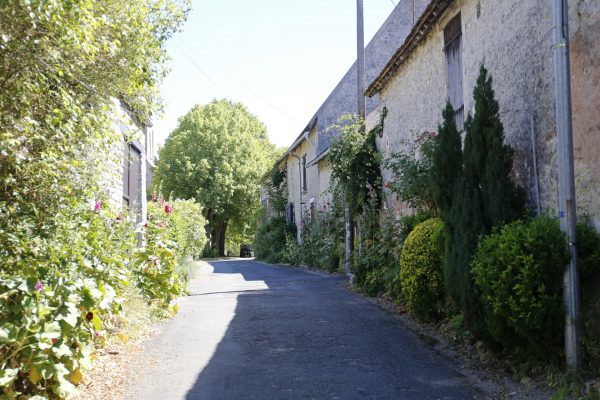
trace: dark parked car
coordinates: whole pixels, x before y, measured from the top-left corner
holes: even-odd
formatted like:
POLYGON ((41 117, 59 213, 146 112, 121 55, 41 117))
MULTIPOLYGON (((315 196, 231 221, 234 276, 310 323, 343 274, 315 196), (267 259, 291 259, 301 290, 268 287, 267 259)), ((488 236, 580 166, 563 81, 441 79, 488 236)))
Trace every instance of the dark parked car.
POLYGON ((252 245, 248 244, 244 245, 240 245, 240 257, 254 257, 254 253, 253 250, 252 245))

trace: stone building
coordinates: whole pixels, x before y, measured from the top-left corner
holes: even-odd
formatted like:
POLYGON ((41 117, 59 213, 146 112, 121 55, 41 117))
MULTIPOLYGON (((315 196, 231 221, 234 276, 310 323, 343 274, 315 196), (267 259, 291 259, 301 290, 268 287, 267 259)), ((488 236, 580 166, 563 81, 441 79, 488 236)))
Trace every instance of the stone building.
POLYGON ((137 116, 125 103, 115 100, 114 104, 113 121, 114 130, 122 140, 115 143, 110 155, 104 155, 102 162, 109 164, 108 176, 104 178, 111 203, 116 209, 125 208, 136 215, 138 223, 145 222, 147 211, 148 188, 151 182, 155 159, 154 140, 154 133, 150 121, 143 122, 137 116))
MULTIPOLYGON (((357 112, 358 97, 356 64, 355 62, 309 121, 305 129, 301 132, 285 154, 279 159, 278 165, 287 167, 288 191, 288 222, 295 222, 298 229, 298 239, 300 239, 303 218, 311 218, 329 202, 329 195, 331 170, 327 160, 328 148, 336 132, 327 128, 338 121, 341 116, 357 112)), ((411 30, 418 17, 423 11, 428 2, 424 0, 400 0, 392 12, 365 48, 365 71, 367 84, 373 81, 389 59, 411 30)), ((376 109, 380 102, 377 98, 367 99, 366 106, 367 112, 376 109)))
MULTIPOLYGON (((535 0, 431 0, 411 31, 367 89, 368 96, 379 100, 379 105, 368 114, 367 129, 376 125, 382 107, 387 108, 383 137, 377 141, 379 149, 385 155, 401 150, 405 142, 414 139, 413 133, 437 130, 446 98, 451 101, 461 125, 464 117, 474 111, 473 90, 482 62, 490 72, 504 127, 506 140, 515 150, 514 177, 526 190, 531 208, 540 207, 543 213, 555 214, 557 202, 557 176, 554 79, 552 29, 552 7, 550 2, 535 0), (533 170, 536 153, 537 171, 533 170)), ((589 216, 600 230, 600 105, 600 2, 596 0, 569 1, 572 101, 576 183, 578 214, 589 216)), ((389 196, 387 206, 399 213, 405 212, 404 206, 389 196)), ((390 171, 383 170, 384 180, 392 180, 390 171)))

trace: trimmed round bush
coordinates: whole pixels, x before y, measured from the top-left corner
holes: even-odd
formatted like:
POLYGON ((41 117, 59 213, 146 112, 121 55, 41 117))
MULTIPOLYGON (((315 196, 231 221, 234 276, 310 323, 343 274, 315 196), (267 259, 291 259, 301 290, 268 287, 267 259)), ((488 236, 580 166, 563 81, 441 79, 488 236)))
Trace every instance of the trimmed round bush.
POLYGON ((532 361, 555 361, 561 358, 564 334, 563 329, 564 317, 563 313, 562 280, 564 269, 570 258, 564 234, 560 231, 557 220, 545 216, 527 221, 517 221, 507 225, 480 241, 477 252, 471 265, 475 282, 482 303, 487 333, 491 339, 501 345, 504 352, 520 359, 532 361))
POLYGON ((429 219, 417 225, 405 240, 400 259, 400 270, 399 277, 402 293, 411 314, 420 320, 426 321, 434 319, 441 315, 444 301, 443 276, 443 270, 440 246, 440 240, 443 230, 443 222, 438 219, 429 219))

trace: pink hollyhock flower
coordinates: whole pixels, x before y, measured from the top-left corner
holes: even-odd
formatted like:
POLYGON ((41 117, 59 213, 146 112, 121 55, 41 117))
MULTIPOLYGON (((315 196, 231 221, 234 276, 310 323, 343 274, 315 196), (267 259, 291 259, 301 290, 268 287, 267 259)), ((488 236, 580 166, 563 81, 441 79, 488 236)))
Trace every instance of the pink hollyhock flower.
POLYGON ((99 200, 98 199, 95 203, 94 208, 94 212, 99 212, 102 208, 102 202, 99 200))
POLYGON ((154 203, 155 202, 157 201, 157 197, 156 193, 153 193, 151 199, 154 203))
POLYGON ((98 331, 95 331, 95 334, 96 338, 102 338, 102 334, 98 331))
POLYGON ((38 280, 35 285, 34 287, 37 292, 41 292, 43 289, 43 284, 38 280))
POLYGON ((145 223, 144 226, 144 228, 148 228, 148 223, 145 223))
POLYGON ((384 188, 388 189, 392 187, 391 186, 390 182, 385 182, 384 187, 384 188))
POLYGON ((58 339, 54 338, 51 339, 52 344, 56 344, 58 341, 58 339))
POLYGON ((157 266, 159 264, 159 260, 158 259, 154 259, 153 261, 153 265, 157 266))
POLYGON ((434 138, 437 136, 437 132, 433 131, 431 132, 430 133, 431 137, 434 138))
POLYGON ((165 213, 167 214, 171 214, 173 210, 173 207, 171 205, 167 204, 166 204, 164 208, 165 213))

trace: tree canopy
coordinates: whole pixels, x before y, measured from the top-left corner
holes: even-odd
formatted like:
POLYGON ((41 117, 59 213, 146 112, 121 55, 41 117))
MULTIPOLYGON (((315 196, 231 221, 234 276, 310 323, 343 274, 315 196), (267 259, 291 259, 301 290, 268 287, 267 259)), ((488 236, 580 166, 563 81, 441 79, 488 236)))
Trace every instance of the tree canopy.
POLYGON ((253 225, 256 219, 256 211, 259 206, 259 181, 274 161, 275 148, 269 141, 264 124, 251 114, 243 104, 224 100, 215 100, 208 104, 196 106, 180 119, 178 127, 170 134, 164 146, 160 151, 155 177, 156 184, 161 186, 162 191, 184 199, 195 199, 204 206, 210 227, 211 244, 220 254, 224 254, 224 242, 227 225, 230 222, 237 228, 253 225))

